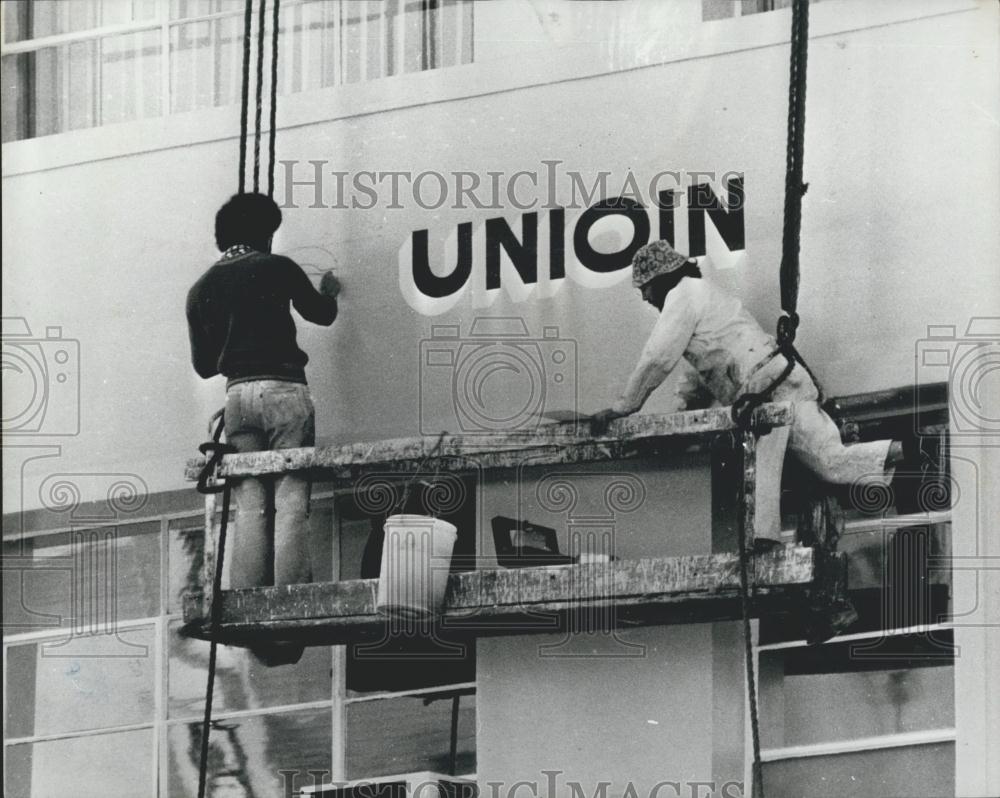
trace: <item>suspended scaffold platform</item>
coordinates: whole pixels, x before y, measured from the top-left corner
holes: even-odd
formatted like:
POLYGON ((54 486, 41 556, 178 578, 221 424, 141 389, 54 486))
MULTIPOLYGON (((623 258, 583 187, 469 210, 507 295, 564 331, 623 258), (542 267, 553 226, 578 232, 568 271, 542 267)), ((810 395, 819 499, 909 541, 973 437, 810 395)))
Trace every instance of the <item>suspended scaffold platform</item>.
MULTIPOLYGON (((823 535, 826 522, 818 516, 813 530, 799 536, 814 545, 785 547, 752 557, 754 536, 755 447, 757 434, 790 423, 793 409, 787 404, 766 404, 757 409, 748 430, 738 430, 727 407, 660 415, 640 415, 613 421, 600 436, 576 425, 552 424, 510 434, 405 438, 368 443, 224 455, 216 468, 214 480, 307 472, 316 480, 348 487, 369 473, 407 475, 431 471, 455 473, 512 470, 523 466, 565 465, 643 457, 667 457, 694 442, 735 433, 742 455, 739 511, 745 546, 751 615, 795 612, 843 599, 846 562, 835 550, 837 535, 823 535)), ((602 626, 623 627, 738 619, 742 614, 741 555, 735 551, 675 557, 660 557, 548 568, 485 568, 450 574, 444 612, 433 622, 434 630, 448 638, 557 632, 602 626)), ((187 634, 232 645, 249 646, 267 639, 295 640, 311 645, 344 644, 384 638, 389 620, 376 612, 377 579, 226 590, 220 594, 214 635, 211 620, 216 508, 211 495, 206 510, 206 549, 202 590, 187 597, 184 610, 187 634)), ((190 461, 186 476, 196 480, 206 461, 190 461)), ((669 522, 665 521, 664 537, 670 536, 669 522)))

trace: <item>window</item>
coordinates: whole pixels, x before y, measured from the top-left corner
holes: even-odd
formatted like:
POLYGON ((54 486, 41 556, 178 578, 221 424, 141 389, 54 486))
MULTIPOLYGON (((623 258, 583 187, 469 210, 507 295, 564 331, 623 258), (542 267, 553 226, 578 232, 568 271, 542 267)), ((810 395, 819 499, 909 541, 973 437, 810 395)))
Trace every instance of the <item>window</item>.
MULTIPOLYGON (((792 5, 792 0, 702 0, 702 13, 704 21, 708 21, 749 15, 787 8, 792 5)), ((821 0, 811 0, 812 5, 821 0)))
MULTIPOLYGON (((76 794, 86 796, 149 794, 185 797, 196 793, 209 645, 180 635, 183 596, 201 581, 204 533, 202 515, 180 514, 105 527, 53 532, 4 543, 3 644, 5 703, 4 731, 5 795, 18 798, 53 795, 65 790, 67 774, 72 772, 76 794)), ((245 649, 219 648, 209 771, 211 791, 284 796, 289 786, 304 787, 318 778, 366 778, 429 770, 467 774, 475 771, 475 651, 427 660, 406 641, 380 657, 358 656, 357 648, 310 647, 297 665, 271 669, 259 667, 245 649)), ((357 509, 352 497, 321 497, 317 490, 310 518, 310 546, 317 580, 331 580, 339 557, 341 578, 359 578, 363 569, 378 568, 378 552, 371 548, 372 531, 381 529, 380 518, 357 509), (335 521, 334 501, 343 517, 335 521)), ((462 530, 457 552, 474 554, 474 489, 468 484, 460 506, 447 516, 462 530)), ((455 557, 455 568, 472 567, 472 560, 455 557)))
MULTIPOLYGON (((955 752, 955 649, 953 631, 945 626, 951 620, 951 506, 954 495, 947 454, 947 420, 944 410, 921 397, 921 416, 912 416, 913 396, 906 409, 852 421, 860 438, 903 438, 917 430, 923 466, 917 472, 897 471, 889 489, 856 495, 844 489, 837 492, 847 518, 838 548, 848 554, 848 589, 859 619, 841 635, 818 646, 806 646, 801 621, 770 617, 761 620, 758 662, 762 753, 765 789, 769 796, 885 795, 941 796, 954 794, 955 752)), ((793 491, 804 489, 795 479, 793 491)))
POLYGON ((775 796, 862 795, 948 795, 954 793, 954 660, 950 629, 926 632, 864 635, 811 648, 764 648, 760 653, 762 754, 766 794, 775 796))
MULTIPOLYGON (((233 104, 240 102, 245 0, 76 0, 12 0, 3 3, 3 111, 2 142, 233 104)), ((473 62, 473 6, 471 0, 361 0, 355 3, 324 0, 283 0, 280 7, 278 93, 283 95, 473 62)), ((257 14, 251 36, 255 51, 257 14)))
MULTIPOLYGON (((457 642, 408 634, 404 627, 401 634, 373 644, 347 645, 345 653, 345 778, 360 779, 423 771, 463 776, 475 772, 476 669, 474 641, 457 642)), ((378 577, 381 557, 382 531, 387 505, 402 507, 401 487, 397 485, 388 503, 384 492, 377 499, 345 495, 340 501, 341 579, 378 577)), ((452 561, 452 571, 474 569, 476 524, 475 485, 472 480, 454 480, 453 507, 435 514, 458 527, 458 536, 452 561)), ((412 494, 406 511, 423 512, 420 495, 412 494)), ((377 492, 385 483, 379 483, 373 490, 377 492)))

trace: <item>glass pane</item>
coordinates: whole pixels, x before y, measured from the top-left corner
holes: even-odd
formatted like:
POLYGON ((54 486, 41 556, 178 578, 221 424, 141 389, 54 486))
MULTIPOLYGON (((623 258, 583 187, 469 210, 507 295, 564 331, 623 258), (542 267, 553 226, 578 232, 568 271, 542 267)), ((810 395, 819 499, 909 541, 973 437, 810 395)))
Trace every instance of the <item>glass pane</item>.
POLYGON ((187 593, 198 592, 201 587, 204 550, 204 532, 203 515, 186 519, 177 519, 170 521, 168 529, 168 572, 167 613, 178 614, 183 611, 183 598, 187 593))
MULTIPOLYGON (((945 622, 950 618, 951 552, 951 524, 945 523, 936 525, 849 531, 839 540, 839 550, 847 554, 850 596, 859 618, 846 632, 855 633, 886 629, 897 629, 945 622)), ((762 618, 761 639, 764 643, 804 639, 807 633, 800 617, 762 618)))
POLYGON ((474 32, 474 3, 467 0, 463 0, 460 6, 461 26, 461 34, 458 40, 458 44, 460 55, 460 64, 466 64, 472 63, 474 58, 474 45, 475 41, 474 32))
MULTIPOLYGON (((203 516, 171 520, 168 535, 168 578, 167 611, 172 614, 180 614, 183 609, 184 596, 188 593, 201 591, 204 543, 203 516)), ((310 514, 310 527, 309 548, 314 582, 331 581, 333 557, 332 550, 337 537, 333 525, 333 509, 330 502, 321 500, 313 503, 310 514)), ((230 553, 233 537, 229 537, 227 549, 230 553)), ((234 526, 230 526, 230 535, 238 534, 234 526)), ((227 555, 226 561, 231 563, 231 556, 227 555)))
POLYGON ((5 793, 8 798, 44 798, 71 794, 76 798, 107 798, 111 796, 147 795, 153 793, 153 733, 150 729, 8 746, 5 751, 5 793))
POLYGON ((13 42, 53 35, 82 32, 104 26, 154 21, 156 17, 157 0, 93 0, 70 2, 63 0, 3 0, 3 16, 4 42, 13 42))
MULTIPOLYGON (((475 645, 445 642, 424 636, 401 634, 378 644, 348 645, 346 659, 346 685, 349 694, 355 696, 383 692, 393 692, 475 681, 475 645)), ((369 512, 376 507, 391 507, 402 499, 401 484, 397 484, 395 498, 377 493, 362 503, 351 496, 340 497, 340 579, 376 578, 379 574, 383 536, 384 518, 369 512)), ((452 571, 470 567, 475 548, 475 489, 469 481, 464 492, 465 501, 452 512, 442 516, 459 529, 452 565, 452 571)), ((413 511, 418 511, 423 500, 418 490, 410 497, 414 504, 413 511)))
POLYGON ((282 6, 279 36, 279 48, 282 55, 279 63, 278 80, 279 94, 297 93, 335 85, 340 81, 340 43, 337 38, 340 23, 341 5, 316 0, 292 6, 282 6))
POLYGON ((385 60, 384 29, 382 22, 383 10, 381 3, 368 0, 362 10, 360 3, 357 16, 358 26, 356 33, 361 49, 361 57, 366 81, 383 77, 385 60))
POLYGON ((31 38, 77 32, 95 28, 100 24, 100 3, 91 2, 79 3, 67 3, 62 0, 34 0, 31 4, 31 38))
POLYGON ((451 749, 454 697, 445 695, 409 697, 348 703, 346 715, 346 778, 353 779, 421 771, 464 774, 475 772, 475 695, 464 695, 459 698, 455 729, 457 744, 453 763, 451 749))
POLYGON ((175 25, 170 28, 171 112, 182 112, 239 103, 241 94, 243 18, 239 15, 175 25))
POLYGON ((0 12, 3 16, 3 43, 9 43, 21 41, 30 37, 30 26, 29 22, 30 16, 30 0, 12 0, 8 2, 0 3, 0 12))
POLYGON ((910 798, 946 798, 955 795, 955 747, 953 742, 929 745, 868 751, 830 756, 795 759, 763 763, 764 789, 768 798, 843 798, 847 796, 906 796, 910 798))
MULTIPOLYGON (((461 39, 463 35, 463 17, 466 11, 462 4, 449 0, 441 5, 438 23, 438 42, 436 63, 438 67, 447 67, 462 63, 462 52, 461 39)), ((467 35, 471 37, 471 29, 467 35)))
POLYGON ((426 17, 422 12, 422 4, 406 2, 402 5, 405 10, 394 29, 395 33, 399 40, 399 52, 402 63, 398 65, 395 74, 402 72, 417 72, 426 68, 426 58, 428 53, 427 40, 426 17))
MULTIPOLYGON (((246 649, 223 646, 218 649, 216 681, 213 704, 214 712, 265 708, 275 706, 329 700, 332 694, 332 649, 328 647, 309 647, 297 665, 272 668, 259 665, 246 649)), ((183 637, 178 632, 182 623, 173 622, 169 631, 169 687, 168 714, 170 718, 197 718, 204 710, 204 696, 209 647, 207 642, 183 637)))
MULTIPOLYGON (((926 661, 924 667, 915 667, 919 662, 886 657, 870 660, 860 655, 867 653, 856 644, 825 645, 816 655, 810 650, 791 649, 761 652, 760 671, 763 746, 768 749, 927 730, 951 728, 954 724, 954 669, 950 662, 926 661), (821 656, 832 663, 851 656, 856 656, 850 669, 804 667, 801 658, 821 656)), ((893 642, 900 648, 902 641, 896 637, 893 642)))
MULTIPOLYGON (((291 795, 291 791, 285 789, 284 781, 294 774, 296 786, 313 783, 308 771, 331 771, 332 717, 329 709, 219 720, 211 732, 210 745, 208 795, 272 796, 291 795), (280 771, 292 771, 285 776, 280 771)), ((169 797, 186 798, 197 794, 201 732, 200 723, 172 725, 168 733, 170 749, 169 768, 169 797)))
MULTIPOLYGON (((90 127, 96 124, 97 70, 97 39, 54 47, 44 48, 24 55, 16 61, 19 90, 18 116, 21 120, 23 138, 30 138, 90 127)), ((5 74, 14 75, 12 65, 5 74)), ((5 119, 12 109, 4 109, 5 119)), ((5 121, 5 129, 14 123, 5 121)))
POLYGON ((736 3, 732 0, 702 0, 702 20, 707 21, 734 17, 736 8, 736 3))
POLYGON ((849 531, 841 537, 838 548, 848 554, 848 584, 851 590, 879 589, 905 583, 950 584, 951 536, 951 523, 930 526, 919 526, 896 528, 889 527, 866 531, 849 531))
MULTIPOLYGON (((2 111, 2 143, 30 138, 31 122, 29 118, 29 104, 26 97, 31 66, 30 61, 34 54, 2 55, 2 98, 0 104, 2 111)), ((7 4, 3 4, 3 12, 7 13, 7 4)))
POLYGON ((160 33, 156 30, 141 33, 107 37, 101 40, 101 124, 108 124, 158 116, 161 112, 162 103, 160 33))
POLYGON ((105 635, 74 638, 61 645, 30 644, 10 646, 7 650, 6 695, 18 698, 7 702, 6 730, 7 737, 25 737, 153 722, 156 644, 152 627, 120 631, 115 639, 105 635))
POLYGON ((245 6, 244 0, 171 0, 170 7, 170 20, 184 19, 219 13, 227 13, 242 14, 245 6))
POLYGON ((11 634, 62 627, 91 628, 101 631, 114 630, 116 621, 151 617, 159 614, 160 572, 160 522, 134 524, 57 534, 23 541, 5 542, 3 546, 5 565, 3 592, 4 634, 11 634))

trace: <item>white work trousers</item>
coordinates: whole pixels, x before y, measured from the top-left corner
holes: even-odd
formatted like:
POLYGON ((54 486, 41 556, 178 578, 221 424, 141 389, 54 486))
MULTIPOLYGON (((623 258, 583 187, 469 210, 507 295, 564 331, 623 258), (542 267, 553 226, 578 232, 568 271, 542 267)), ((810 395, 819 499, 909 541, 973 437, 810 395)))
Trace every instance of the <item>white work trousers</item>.
MULTIPOLYGON (((891 441, 883 440, 846 446, 842 443, 838 427, 820 406, 818 391, 810 376, 799 363, 787 378, 775 391, 772 401, 793 403, 794 418, 791 425, 776 428, 758 440, 757 453, 756 508, 756 537, 780 540, 781 521, 780 506, 780 491, 786 448, 790 448, 798 460, 824 481, 837 484, 868 483, 888 485, 895 469, 885 464, 891 441)), ((746 389, 753 391, 764 390, 787 363, 780 355, 752 378, 746 389)))

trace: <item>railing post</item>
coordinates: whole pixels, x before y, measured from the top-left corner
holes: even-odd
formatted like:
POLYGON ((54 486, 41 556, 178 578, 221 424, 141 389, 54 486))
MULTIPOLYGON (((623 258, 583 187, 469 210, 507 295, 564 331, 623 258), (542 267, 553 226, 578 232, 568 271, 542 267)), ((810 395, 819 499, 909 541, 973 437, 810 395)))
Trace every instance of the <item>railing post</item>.
POLYGON ((203 620, 208 621, 214 596, 213 590, 216 556, 216 494, 210 493, 205 494, 203 556, 201 586, 201 616, 203 620))

